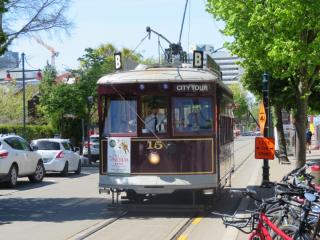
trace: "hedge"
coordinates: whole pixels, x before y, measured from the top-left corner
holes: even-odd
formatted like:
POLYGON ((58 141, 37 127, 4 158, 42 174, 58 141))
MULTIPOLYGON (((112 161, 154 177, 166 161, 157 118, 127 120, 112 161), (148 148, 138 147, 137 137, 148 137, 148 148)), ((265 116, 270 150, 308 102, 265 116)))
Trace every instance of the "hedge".
POLYGON ((52 127, 43 125, 27 125, 26 128, 26 132, 25 137, 23 134, 23 126, 21 125, 0 125, 0 134, 4 134, 13 133, 19 135, 19 136, 24 136, 24 138, 29 141, 40 138, 52 138, 54 135, 54 130, 52 127))

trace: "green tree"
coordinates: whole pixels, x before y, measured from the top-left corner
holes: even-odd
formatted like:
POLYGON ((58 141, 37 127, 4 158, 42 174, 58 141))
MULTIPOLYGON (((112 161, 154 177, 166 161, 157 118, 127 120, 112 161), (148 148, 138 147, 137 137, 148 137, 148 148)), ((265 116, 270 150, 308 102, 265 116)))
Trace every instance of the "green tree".
MULTIPOLYGON (((316 1, 286 0, 270 0, 264 1, 248 0, 244 1, 240 0, 208 0, 207 10, 216 18, 225 22, 225 26, 224 33, 234 37, 234 41, 226 45, 231 51, 244 59, 243 64, 245 67, 250 66, 257 66, 257 69, 272 73, 272 77, 280 82, 284 81, 289 84, 294 96, 295 106, 294 110, 295 124, 297 135, 298 152, 297 157, 297 165, 300 166, 305 163, 306 158, 305 139, 305 133, 307 122, 307 113, 308 101, 312 88, 319 77, 320 63, 320 38, 319 34, 320 2, 316 1)), ((281 99, 282 95, 278 97, 281 99)))
POLYGON ((41 82, 40 89, 40 105, 39 109, 42 114, 42 121, 45 121, 54 127, 54 129, 58 129, 62 137, 74 139, 76 143, 79 141, 81 132, 81 119, 85 114, 85 108, 82 102, 82 97, 80 93, 79 85, 75 84, 69 84, 61 83, 57 84, 55 81, 56 77, 56 73, 55 69, 48 65, 44 70, 43 78, 41 82))
MULTIPOLYGON (((89 48, 85 49, 85 54, 79 59, 81 68, 74 73, 80 77, 79 88, 81 92, 82 100, 85 107, 87 104, 87 100, 89 96, 93 96, 94 103, 90 118, 93 118, 97 122, 97 116, 96 112, 97 108, 96 104, 97 102, 97 80, 106 74, 114 72, 114 53, 119 51, 111 44, 104 44, 95 49, 89 48)), ((141 60, 141 55, 133 53, 131 49, 123 48, 121 51, 123 60, 124 68, 126 67, 126 63, 129 58, 131 61, 140 62, 141 60)))
POLYGON ((239 125, 243 125, 243 123, 248 113, 249 107, 248 100, 247 98, 248 92, 244 90, 240 84, 236 83, 234 83, 229 86, 233 93, 235 108, 234 113, 236 121, 239 125))
POLYGON ((66 0, 0 0, 0 55, 2 55, 10 44, 17 38, 43 32, 58 34, 64 29, 67 33, 72 28, 72 24, 66 17, 66 12, 69 6, 70 1, 66 0))
MULTIPOLYGON (((23 107, 22 92, 22 88, 19 84, 19 86, 15 85, 4 85, 0 86, 0 124, 18 124, 22 123, 23 115, 23 107)), ((31 99, 33 95, 37 92, 38 92, 38 87, 36 86, 27 85, 26 88, 26 102, 31 99)))

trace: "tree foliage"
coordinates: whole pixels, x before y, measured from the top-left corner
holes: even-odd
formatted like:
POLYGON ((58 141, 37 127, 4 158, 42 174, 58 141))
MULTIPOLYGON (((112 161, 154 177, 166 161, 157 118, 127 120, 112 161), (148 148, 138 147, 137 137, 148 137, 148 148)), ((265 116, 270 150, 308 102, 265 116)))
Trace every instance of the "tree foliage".
POLYGON ((234 101, 234 102, 236 105, 237 106, 234 112, 235 116, 238 120, 241 120, 245 114, 246 116, 249 108, 249 106, 247 96, 248 95, 247 91, 244 90, 240 84, 236 83, 234 84, 232 84, 229 86, 233 93, 234 101))
MULTIPOLYGON (((1 85, 0 88, 0 123, 3 124, 17 124, 22 123, 23 119, 23 107, 22 90, 22 86, 20 85, 1 85)), ((31 99, 34 94, 38 91, 38 87, 37 86, 27 85, 26 88, 26 102, 31 99)))
MULTIPOLYGON (((45 119, 49 120, 49 122, 61 132, 63 137, 71 137, 77 132, 82 132, 79 128, 81 119, 85 119, 87 123, 90 118, 96 124, 98 120, 97 115, 97 82, 99 78, 106 74, 114 72, 114 54, 117 50, 112 44, 105 44, 95 49, 91 48, 85 49, 85 53, 79 60, 81 65, 80 69, 74 70, 73 73, 76 78, 76 84, 55 83, 56 74, 55 70, 48 65, 44 71, 43 78, 40 88, 40 92, 41 96, 40 100, 41 106, 41 110, 45 119), (88 97, 93 96, 94 103, 90 112, 88 106, 88 97)), ((124 59, 129 58, 135 60, 139 60, 139 56, 132 53, 131 50, 125 48, 121 51, 124 59)))
POLYGON ((70 0, 2 0, 0 2, 0 54, 3 54, 12 41, 19 37, 32 35, 40 32, 57 33, 62 30, 67 32, 72 27, 72 23, 66 18, 66 12, 69 6, 70 0))
MULTIPOLYGON (((226 45, 234 53, 244 59, 243 64, 245 68, 249 67, 253 70, 251 73, 259 73, 266 71, 272 74, 272 78, 277 81, 279 92, 283 91, 289 93, 294 96, 293 101, 288 101, 288 104, 294 102, 295 122, 298 138, 297 137, 298 151, 298 165, 302 165, 305 161, 305 134, 308 100, 311 93, 311 89, 319 79, 320 61, 320 2, 308 0, 303 1, 299 0, 245 0, 208 0, 207 10, 216 18, 227 23, 223 33, 234 37, 234 41, 226 45)), ((281 98, 286 94, 281 94, 278 98, 281 103, 285 106, 286 100, 281 98)))

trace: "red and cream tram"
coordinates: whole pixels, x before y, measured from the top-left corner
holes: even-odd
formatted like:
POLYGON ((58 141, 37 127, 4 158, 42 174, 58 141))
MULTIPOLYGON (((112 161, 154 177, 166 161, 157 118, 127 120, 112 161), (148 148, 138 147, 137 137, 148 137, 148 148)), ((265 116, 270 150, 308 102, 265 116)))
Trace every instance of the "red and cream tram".
POLYGON ((140 69, 106 75, 98 80, 100 144, 100 170, 99 185, 100 191, 126 192, 129 199, 136 195, 155 194, 166 194, 181 190, 209 190, 214 192, 224 187, 234 169, 233 146, 233 135, 232 92, 222 83, 220 71, 216 69, 193 68, 188 65, 180 67, 140 67, 140 69))

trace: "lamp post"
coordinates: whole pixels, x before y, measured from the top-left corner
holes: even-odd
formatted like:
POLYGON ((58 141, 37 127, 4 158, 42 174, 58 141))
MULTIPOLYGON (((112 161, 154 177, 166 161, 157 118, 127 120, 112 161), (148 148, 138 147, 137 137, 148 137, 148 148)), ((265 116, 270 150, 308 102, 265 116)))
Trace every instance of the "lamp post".
POLYGON ((42 78, 41 74, 40 69, 36 70, 26 70, 25 67, 25 53, 22 53, 21 56, 22 66, 22 70, 8 70, 7 73, 6 80, 12 80, 10 73, 15 72, 22 72, 22 81, 23 99, 23 137, 25 137, 26 131, 26 101, 25 84, 25 72, 38 72, 37 77, 39 80, 42 78))
MULTIPOLYGON (((263 75, 263 82, 262 80, 263 86, 263 102, 266 114, 266 122, 264 130, 264 137, 270 137, 271 135, 270 122, 270 116, 269 97, 269 74, 265 73, 263 75)), ((269 176, 269 164, 268 159, 264 159, 263 162, 263 175, 262 184, 260 184, 264 187, 268 187, 270 185, 269 176)))
POLYGON ((87 136, 88 152, 88 156, 89 164, 91 164, 92 160, 91 152, 90 139, 91 123, 91 110, 93 103, 93 96, 88 96, 87 100, 88 110, 88 123, 87 136))

